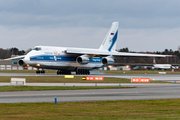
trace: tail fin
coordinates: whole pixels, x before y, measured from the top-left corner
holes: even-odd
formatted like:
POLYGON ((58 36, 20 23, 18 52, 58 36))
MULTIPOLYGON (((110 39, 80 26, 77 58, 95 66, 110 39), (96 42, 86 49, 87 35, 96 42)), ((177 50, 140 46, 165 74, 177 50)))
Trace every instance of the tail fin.
POLYGON ((111 27, 108 32, 104 40, 99 49, 111 51, 111 50, 115 50, 116 48, 117 38, 118 32, 118 28, 119 22, 113 22, 111 27))
POLYGON ((153 57, 153 65, 155 65, 156 64, 155 57, 153 57))

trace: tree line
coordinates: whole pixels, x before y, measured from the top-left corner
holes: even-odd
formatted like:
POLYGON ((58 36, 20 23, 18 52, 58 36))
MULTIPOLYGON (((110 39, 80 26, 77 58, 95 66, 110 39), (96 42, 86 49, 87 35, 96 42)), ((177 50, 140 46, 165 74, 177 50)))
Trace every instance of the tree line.
MULTIPOLYGON (((169 49, 165 49, 164 51, 160 52, 159 51, 153 52, 139 52, 137 53, 152 54, 156 54, 167 55, 171 55, 174 57, 158 57, 154 59, 156 59, 156 63, 161 64, 180 64, 180 48, 179 46, 179 50, 174 51, 171 49, 167 50, 169 49)), ((116 62, 119 63, 147 63, 152 64, 153 58, 151 57, 117 57, 116 62)), ((116 51, 120 52, 124 52, 135 53, 137 52, 132 51, 128 51, 130 50, 126 47, 127 48, 123 48, 116 51)))
POLYGON ((19 49, 15 47, 13 48, 6 49, 0 48, 0 59, 4 59, 9 58, 13 55, 22 55, 26 54, 26 51, 22 50, 19 50, 19 49))

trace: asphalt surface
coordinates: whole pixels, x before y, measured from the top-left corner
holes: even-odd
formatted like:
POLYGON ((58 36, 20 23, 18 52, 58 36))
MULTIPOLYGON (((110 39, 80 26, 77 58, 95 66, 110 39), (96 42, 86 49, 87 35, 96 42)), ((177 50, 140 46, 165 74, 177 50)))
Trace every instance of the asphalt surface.
MULTIPOLYGON (((115 87, 120 86, 124 86, 131 87, 134 86, 132 87, 136 86, 135 87, 139 86, 137 87, 144 86, 144 87, 151 86, 179 86, 180 88, 180 84, 168 83, 26 83, 25 86, 73 86, 71 87, 75 86, 73 87, 78 86, 115 86, 113 87, 117 86, 115 87)), ((0 86, 9 86, 12 84, 8 83, 0 83, 0 86)))
MULTIPOLYGON (((95 101, 116 100, 137 100, 158 99, 169 99, 180 98, 180 84, 154 84, 150 83, 146 84, 142 83, 122 83, 124 84, 118 83, 65 83, 26 83, 26 85, 31 86, 136 86, 136 88, 111 89, 104 89, 82 90, 66 90, 44 91, 28 91, 6 92, 0 92, 0 103, 17 103, 46 102, 54 102, 54 98, 57 97, 58 102, 80 101, 95 101)), ((91 75, 94 76, 115 77, 118 78, 127 78, 129 79, 133 77, 141 78, 139 77, 149 78, 151 79, 169 81, 180 80, 180 75, 168 75, 170 74, 164 75, 152 75, 138 74, 140 75, 134 74, 117 74, 109 75, 105 74, 101 75, 97 74, 99 75, 91 75)), ((31 73, 0 73, 0 76, 58 76, 55 74, 50 74, 38 75, 31 73)), ((9 83, 0 83, 0 86, 9 85, 11 84, 9 83)))
MULTIPOLYGON (((125 78, 129 79, 134 78, 148 78, 152 79, 156 81, 168 81, 179 80, 180 82, 180 74, 104 74, 98 73, 100 74, 92 74, 89 76, 97 76, 108 77, 121 78, 125 78)), ((27 73, 0 73, 0 76, 57 76, 57 74, 43 74, 27 73)), ((62 76, 64 75, 60 75, 58 76, 62 76)), ((76 76, 80 76, 82 75, 78 75, 76 76)))
POLYGON ((80 101, 96 101, 115 100, 138 100, 157 99, 167 99, 180 98, 180 91, 179 86, 158 86, 152 87, 139 87, 135 88, 115 89, 105 89, 77 90, 66 90, 46 91, 28 91, 8 92, 0 92, 0 103, 23 103, 42 102, 54 102, 54 98, 57 97, 57 101, 60 102, 80 101))

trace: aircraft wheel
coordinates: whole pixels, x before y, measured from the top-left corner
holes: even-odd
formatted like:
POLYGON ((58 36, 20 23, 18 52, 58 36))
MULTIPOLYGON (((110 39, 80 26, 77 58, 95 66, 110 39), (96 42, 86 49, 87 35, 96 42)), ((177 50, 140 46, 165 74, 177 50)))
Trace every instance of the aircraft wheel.
POLYGON ((37 69, 36 74, 40 74, 40 71, 38 70, 37 69))
POLYGON ((57 72, 57 75, 61 74, 60 73, 59 69, 57 72))
POLYGON ((85 72, 86 76, 88 74, 88 70, 86 70, 85 72))
POLYGON ((39 72, 42 74, 44 74, 46 72, 43 70, 39 72))

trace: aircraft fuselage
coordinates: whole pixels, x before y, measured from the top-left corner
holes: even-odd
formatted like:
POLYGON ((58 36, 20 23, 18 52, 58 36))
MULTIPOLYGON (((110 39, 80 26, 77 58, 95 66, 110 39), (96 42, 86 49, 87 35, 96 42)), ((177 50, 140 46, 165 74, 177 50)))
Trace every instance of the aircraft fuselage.
POLYGON ((76 60, 78 56, 81 56, 78 54, 68 54, 64 51, 66 51, 66 48, 58 47, 38 46, 40 47, 35 47, 40 49, 35 49, 30 52, 25 56, 24 61, 28 66, 30 66, 43 69, 47 69, 64 70, 75 71, 78 69, 86 69, 91 70, 89 69, 99 68, 103 66, 102 62, 101 64, 102 58, 98 57, 93 57, 90 59, 89 60, 88 64, 78 64, 76 60))

